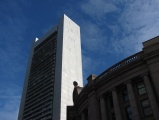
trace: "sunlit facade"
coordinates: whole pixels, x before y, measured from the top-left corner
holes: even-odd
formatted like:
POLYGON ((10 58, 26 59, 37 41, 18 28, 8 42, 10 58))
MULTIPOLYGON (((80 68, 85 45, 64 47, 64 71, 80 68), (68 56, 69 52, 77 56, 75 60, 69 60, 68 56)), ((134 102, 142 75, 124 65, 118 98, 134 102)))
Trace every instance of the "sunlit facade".
POLYGON ((74 80, 77 80, 81 86, 83 85, 82 76, 81 48, 80 33, 80 29, 78 25, 65 15, 59 20, 59 23, 44 36, 40 39, 36 39, 33 43, 27 68, 26 76, 24 84, 23 92, 21 102, 19 113, 18 120, 66 120, 66 109, 68 105, 73 105, 72 98, 72 94, 73 88, 72 84, 74 80))

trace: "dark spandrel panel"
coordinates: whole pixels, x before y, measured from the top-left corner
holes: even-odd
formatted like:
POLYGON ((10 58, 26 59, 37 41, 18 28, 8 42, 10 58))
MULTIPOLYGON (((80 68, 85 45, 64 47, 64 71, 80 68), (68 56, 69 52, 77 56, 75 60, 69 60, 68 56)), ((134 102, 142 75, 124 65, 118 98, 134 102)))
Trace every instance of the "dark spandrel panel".
POLYGON ((127 118, 129 120, 133 120, 133 116, 131 107, 129 105, 127 108, 126 106, 126 110, 127 118))
POLYGON ((145 116, 151 115, 152 113, 152 111, 150 103, 148 99, 141 101, 141 105, 145 116))
POLYGON ((109 98, 110 107, 113 108, 114 108, 114 105, 112 95, 110 95, 109 98))
POLYGON ((143 82, 141 82, 137 84, 138 89, 145 87, 144 86, 143 82))
POLYGON ((145 108, 150 106, 149 100, 146 100, 142 101, 142 107, 145 108))
POLYGON ((26 96, 24 108, 23 118, 26 120, 34 120, 45 119, 47 120, 52 118, 53 108, 52 110, 53 105, 53 101, 54 85, 55 73, 56 47, 57 37, 57 33, 55 34, 53 34, 52 37, 49 37, 37 46, 34 50, 34 52, 32 60, 30 73, 28 83, 26 96))
POLYGON ((146 89, 144 88, 142 88, 138 90, 140 96, 141 95, 146 94, 146 89))
POLYGON ((125 90, 122 90, 122 93, 123 99, 125 102, 130 100, 129 99, 129 98, 127 89, 123 89, 125 90))
POLYGON ((144 83, 145 82, 139 82, 141 83, 137 83, 137 87, 139 95, 143 95, 146 94, 146 89, 144 83))
POLYGON ((149 108, 145 108, 144 111, 144 115, 147 116, 152 114, 152 110, 151 107, 147 107, 149 108))
POLYGON ((114 112, 113 111, 111 118, 112 116, 112 120, 116 120, 116 117, 114 112))

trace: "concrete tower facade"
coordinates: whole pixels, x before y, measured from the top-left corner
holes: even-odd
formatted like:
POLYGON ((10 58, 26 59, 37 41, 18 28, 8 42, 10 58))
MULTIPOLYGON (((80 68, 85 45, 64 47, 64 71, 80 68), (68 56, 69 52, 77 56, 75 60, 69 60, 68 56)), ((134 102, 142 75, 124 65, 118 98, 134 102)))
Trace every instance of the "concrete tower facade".
POLYGON ((18 120, 66 120, 66 107, 73 104, 72 99, 73 81, 77 81, 81 87, 82 85, 83 87, 82 72, 81 50, 80 31, 80 27, 69 18, 64 14, 60 19, 59 24, 52 29, 44 36, 40 40, 36 39, 33 43, 27 69, 24 85, 21 102, 19 113, 18 120))

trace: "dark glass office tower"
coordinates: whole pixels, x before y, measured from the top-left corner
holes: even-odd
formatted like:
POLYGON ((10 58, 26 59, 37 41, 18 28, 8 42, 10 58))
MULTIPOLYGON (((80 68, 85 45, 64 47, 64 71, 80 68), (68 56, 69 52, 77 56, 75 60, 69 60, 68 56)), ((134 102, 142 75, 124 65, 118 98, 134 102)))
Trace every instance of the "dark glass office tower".
POLYGON ((54 32, 54 33, 36 47, 34 49, 34 53, 31 65, 31 68, 29 77, 28 86, 27 90, 25 103, 24 108, 23 118, 26 119, 35 119, 46 118, 49 120, 51 120, 53 103, 53 93, 54 89, 55 73, 56 53, 56 46, 57 36, 57 32, 54 32))
POLYGON ((74 80, 78 81, 81 86, 82 84, 82 70, 81 57, 80 36, 79 27, 71 20, 65 15, 60 19, 60 20, 58 25, 48 32, 45 36, 40 39, 36 39, 36 40, 33 44, 29 61, 24 85, 22 98, 19 113, 18 120, 66 120, 66 106, 72 104, 72 96, 73 86, 72 84, 74 80))

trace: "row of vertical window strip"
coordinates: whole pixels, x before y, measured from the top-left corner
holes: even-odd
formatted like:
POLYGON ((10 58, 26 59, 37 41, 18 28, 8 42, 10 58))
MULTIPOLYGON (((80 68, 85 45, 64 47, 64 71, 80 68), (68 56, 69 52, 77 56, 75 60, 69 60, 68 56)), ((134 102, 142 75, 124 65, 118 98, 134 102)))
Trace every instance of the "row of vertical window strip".
POLYGON ((31 102, 35 104, 30 105, 28 105, 32 103, 27 104, 27 103, 25 104, 23 118, 26 120, 37 120, 44 119, 46 120, 51 119, 53 111, 52 113, 53 102, 52 104, 53 98, 53 88, 52 90, 54 83, 55 62, 56 54, 56 36, 53 37, 48 40, 39 45, 42 47, 36 46, 38 47, 34 49, 34 53, 32 61, 31 70, 29 78, 28 87, 27 93, 26 100, 35 100, 31 102), (39 92, 42 93, 45 91, 47 91, 43 89, 46 88, 50 91, 48 93, 43 96, 40 95, 39 92), (44 83, 48 82, 50 81, 49 85, 46 86, 44 83), (34 92, 37 88, 38 90, 38 92, 34 92), (35 99, 34 98, 35 96, 39 99, 35 99), (45 77, 49 75, 51 77, 45 77), (51 85, 52 87, 49 86, 51 85), (40 89, 38 88, 41 87, 40 89), (53 59, 55 60, 52 60, 53 59), (34 88, 34 91, 33 90, 34 88), (38 97, 39 95, 39 98, 38 97))
MULTIPOLYGON (((35 79, 33 79, 33 77, 30 76, 29 79, 28 87, 27 90, 28 88, 27 93, 27 99, 31 97, 32 95, 33 97, 33 93, 35 93, 34 91, 40 87, 42 87, 42 86, 46 88, 47 87, 43 85, 45 85, 46 82, 46 84, 51 81, 52 83, 53 80, 52 79, 54 78, 54 74, 52 73, 55 73, 51 71, 54 71, 55 68, 54 67, 54 66, 52 65, 56 63, 51 63, 52 62, 48 63, 52 68, 54 68, 54 69, 49 69, 48 70, 49 67, 46 68, 46 67, 41 68, 40 70, 42 71, 44 71, 44 68, 45 70, 46 71, 42 73, 44 74, 39 73, 41 74, 37 74, 39 75, 35 77, 35 79), (47 77, 49 74, 50 77, 49 78, 47 77), (42 77, 37 77, 40 76, 42 77)), ((34 71, 40 71, 38 70, 36 70, 34 71)), ((35 92, 37 93, 39 92, 35 92)))

